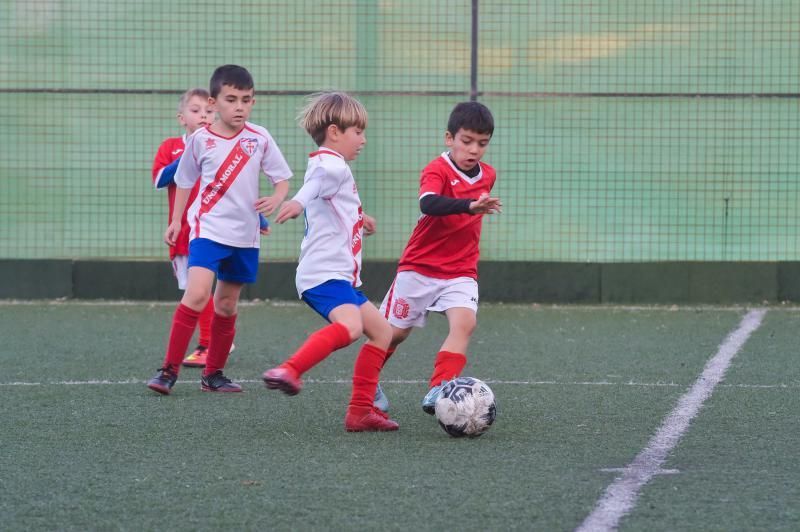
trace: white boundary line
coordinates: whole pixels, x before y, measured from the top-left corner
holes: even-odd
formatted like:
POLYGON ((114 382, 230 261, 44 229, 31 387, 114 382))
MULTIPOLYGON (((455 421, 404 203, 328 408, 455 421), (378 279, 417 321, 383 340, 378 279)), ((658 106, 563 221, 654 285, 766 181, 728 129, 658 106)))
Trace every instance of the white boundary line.
POLYGON ((648 444, 623 471, 605 491, 592 512, 575 531, 580 532, 592 532, 616 530, 622 518, 632 510, 635 505, 640 489, 656 475, 665 472, 661 467, 669 454, 677 444, 704 403, 711 395, 714 389, 722 380, 733 358, 741 349, 751 334, 759 328, 767 311, 766 309, 753 309, 745 315, 737 328, 724 340, 715 356, 710 359, 701 374, 690 389, 680 398, 675 408, 664 420, 661 426, 648 444))
MULTIPOLYGON (((481 307, 537 310, 614 311, 666 311, 671 312, 694 311, 731 311, 740 312, 751 308, 746 304, 715 305, 711 304, 672 304, 668 303, 647 305, 616 304, 610 303, 581 304, 533 303, 515 303, 487 302, 481 304, 481 307)), ((132 300, 88 300, 60 298, 56 299, 0 299, 0 307, 27 306, 97 306, 122 307, 126 306, 159 307, 175 307, 178 301, 132 300)), ((252 300, 240 300, 239 305, 245 307, 257 307, 261 306, 298 308, 307 306, 299 300, 254 299, 252 300)), ((800 304, 788 304, 776 303, 765 308, 769 310, 800 312, 800 304)), ((381 300, 372 302, 380 305, 381 300)))
MULTIPOLYGON (((487 384, 496 385, 547 386, 619 386, 642 387, 684 387, 687 385, 680 383, 646 382, 624 381, 619 382, 603 381, 520 381, 486 380, 487 384)), ((92 379, 79 381, 73 380, 35 382, 29 381, 22 381, 0 382, 0 387, 66 386, 115 385, 144 385, 148 381, 134 378, 121 380, 92 379)), ((718 384, 722 388, 767 389, 789 389, 800 388, 800 384, 746 384, 718 384)), ((351 379, 306 379, 305 383, 328 385, 351 385, 351 379)), ((417 385, 428 384, 427 380, 381 379, 381 384, 417 385)), ((238 383, 249 384, 263 384, 261 379, 241 379, 235 378, 231 379, 238 383)), ((198 379, 181 378, 178 383, 194 382, 198 379)))

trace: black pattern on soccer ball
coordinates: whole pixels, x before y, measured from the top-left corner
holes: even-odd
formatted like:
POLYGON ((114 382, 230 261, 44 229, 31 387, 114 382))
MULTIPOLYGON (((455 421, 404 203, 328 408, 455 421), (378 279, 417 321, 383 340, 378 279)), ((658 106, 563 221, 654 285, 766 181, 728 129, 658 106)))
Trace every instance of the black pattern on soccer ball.
POLYGON ((436 405, 436 416, 439 424, 448 435, 455 437, 478 437, 488 430, 496 418, 496 405, 493 392, 483 381, 469 377, 459 377, 445 384, 436 405))

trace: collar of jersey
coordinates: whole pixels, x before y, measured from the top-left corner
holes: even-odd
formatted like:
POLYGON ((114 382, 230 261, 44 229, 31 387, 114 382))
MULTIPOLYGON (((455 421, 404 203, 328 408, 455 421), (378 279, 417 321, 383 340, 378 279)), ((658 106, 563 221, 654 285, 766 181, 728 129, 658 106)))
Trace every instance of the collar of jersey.
POLYGON ((328 148, 323 148, 309 154, 309 158, 324 154, 331 155, 344 159, 342 155, 335 151, 328 148))
POLYGON ((470 177, 463 173, 452 161, 449 156, 449 152, 442 152, 441 157, 456 171, 460 178, 466 181, 471 185, 473 185, 481 180, 483 173, 481 165, 480 167, 480 162, 477 163, 480 169, 479 173, 473 178, 470 177))
POLYGON ((231 140, 235 138, 241 134, 241 133, 247 129, 249 130, 246 123, 238 132, 231 136, 227 137, 214 132, 210 129, 210 125, 205 128, 209 134, 222 139, 227 140, 231 140))

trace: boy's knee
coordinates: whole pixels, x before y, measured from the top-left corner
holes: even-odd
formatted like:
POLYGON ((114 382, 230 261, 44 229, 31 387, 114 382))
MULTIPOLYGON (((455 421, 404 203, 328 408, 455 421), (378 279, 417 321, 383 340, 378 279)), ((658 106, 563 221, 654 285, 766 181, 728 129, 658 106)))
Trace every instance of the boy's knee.
POLYGON ((182 304, 199 312, 203 310, 208 302, 210 298, 210 294, 205 294, 197 292, 193 292, 187 291, 182 298, 181 301, 182 304))
POLYGON ((474 318, 469 322, 468 328, 468 332, 471 336, 474 333, 477 327, 477 322, 474 318))
POLYGON ((237 305, 231 306, 215 306, 215 313, 225 317, 229 317, 233 316, 237 314, 237 305))
POLYGON ((392 346, 393 338, 393 333, 392 328, 387 322, 383 322, 375 331, 373 331, 371 340, 375 343, 381 346, 382 348, 387 349, 392 346))
POLYGON ((477 326, 477 321, 474 316, 473 317, 460 320, 456 323, 452 324, 451 328, 460 334, 467 337, 471 336, 474 332, 477 326))
POLYGON ((350 339, 351 343, 356 341, 362 336, 363 332, 363 327, 361 323, 357 323, 353 322, 352 323, 348 322, 349 323, 342 323, 347 329, 350 339))
POLYGON ((214 304, 215 312, 222 316, 229 317, 235 315, 237 312, 237 301, 232 298, 225 297, 223 298, 215 298, 214 304))

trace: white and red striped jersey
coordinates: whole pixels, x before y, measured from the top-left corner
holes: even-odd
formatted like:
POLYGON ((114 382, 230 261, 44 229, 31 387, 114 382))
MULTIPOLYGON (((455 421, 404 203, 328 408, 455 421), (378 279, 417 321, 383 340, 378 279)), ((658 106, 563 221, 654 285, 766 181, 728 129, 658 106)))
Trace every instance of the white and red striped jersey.
POLYGON ((350 167, 341 155, 327 148, 322 148, 310 155, 303 187, 294 198, 305 207, 305 235, 302 243, 296 277, 298 295, 329 280, 344 280, 356 287, 361 285, 360 273, 361 269, 363 229, 363 214, 357 187, 350 167))
POLYGON ((190 228, 190 238, 206 238, 219 243, 235 247, 259 248, 259 219, 255 204, 259 196, 259 175, 263 170, 273 185, 291 177, 292 173, 279 148, 267 130, 260 126, 247 122, 239 133, 229 138, 215 134, 208 127, 199 129, 187 139, 184 153, 178 166, 175 181, 179 188, 191 188, 200 177, 200 192, 187 210, 187 218, 190 228))

